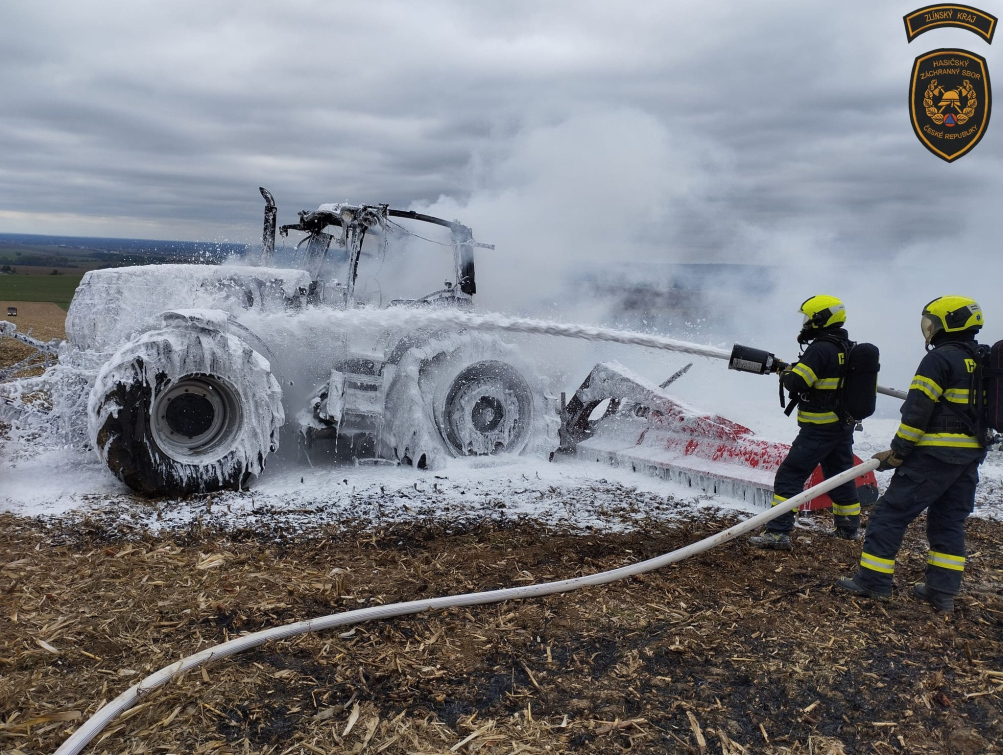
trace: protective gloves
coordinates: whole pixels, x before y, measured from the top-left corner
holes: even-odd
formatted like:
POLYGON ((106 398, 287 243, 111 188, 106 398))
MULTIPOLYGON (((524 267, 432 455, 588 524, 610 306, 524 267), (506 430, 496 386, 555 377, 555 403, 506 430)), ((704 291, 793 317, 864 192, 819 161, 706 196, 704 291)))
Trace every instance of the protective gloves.
POLYGON ((875 454, 871 457, 880 461, 878 471, 885 471, 897 468, 904 462, 904 458, 900 457, 893 450, 889 449, 875 454))

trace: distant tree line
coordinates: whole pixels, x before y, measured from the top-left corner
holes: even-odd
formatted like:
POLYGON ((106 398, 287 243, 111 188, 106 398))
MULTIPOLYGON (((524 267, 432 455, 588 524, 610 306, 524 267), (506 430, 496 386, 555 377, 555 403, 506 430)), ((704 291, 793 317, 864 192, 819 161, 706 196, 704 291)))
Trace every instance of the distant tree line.
POLYGON ((32 254, 25 254, 17 252, 17 264, 24 266, 37 267, 52 267, 75 268, 80 266, 78 260, 72 260, 68 257, 32 254))
POLYGON ((246 244, 228 243, 65 237, 0 233, 0 267, 4 264, 34 267, 86 269, 169 263, 218 264, 228 257, 246 255, 250 249, 246 244))

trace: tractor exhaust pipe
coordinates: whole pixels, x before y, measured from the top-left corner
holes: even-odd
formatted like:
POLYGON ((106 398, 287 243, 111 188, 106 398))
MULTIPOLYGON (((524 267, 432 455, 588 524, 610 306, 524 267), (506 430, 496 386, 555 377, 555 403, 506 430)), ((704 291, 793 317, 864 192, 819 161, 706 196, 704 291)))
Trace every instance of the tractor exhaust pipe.
POLYGON ((264 214, 264 220, 262 241, 261 262, 262 266, 271 266, 273 262, 275 246, 275 240, 277 216, 277 207, 270 192, 263 187, 259 187, 259 190, 266 203, 264 214))

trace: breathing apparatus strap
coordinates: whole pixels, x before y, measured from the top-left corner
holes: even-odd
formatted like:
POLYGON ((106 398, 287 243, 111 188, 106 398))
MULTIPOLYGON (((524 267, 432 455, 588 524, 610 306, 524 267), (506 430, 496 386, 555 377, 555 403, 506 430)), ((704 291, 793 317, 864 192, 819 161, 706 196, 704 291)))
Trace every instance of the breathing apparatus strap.
MULTIPOLYGON (((784 412, 785 416, 790 416, 794 411, 801 400, 801 396, 792 394, 784 412)), ((784 391, 782 383, 781 384, 780 392, 781 396, 781 407, 784 407, 785 402, 783 397, 784 391)))
POLYGON ((823 340, 833 344, 839 349, 842 355, 842 362, 839 366, 839 382, 835 392, 833 410, 839 418, 841 422, 845 422, 847 418, 844 408, 844 397, 843 397, 845 382, 849 371, 849 355, 851 350, 856 344, 856 342, 842 339, 830 334, 821 334, 817 340, 823 340))
MULTIPOLYGON (((784 369, 778 369, 780 406, 784 409, 786 402, 785 394, 784 377, 785 371, 790 369, 793 365, 784 365, 784 369)), ((789 396, 790 403, 787 406, 784 413, 789 417, 794 411, 801 400, 801 395, 791 392, 789 396)), ((812 339, 802 339, 807 331, 803 328, 797 339, 801 347, 798 357, 798 361, 802 357, 808 345, 812 339)))

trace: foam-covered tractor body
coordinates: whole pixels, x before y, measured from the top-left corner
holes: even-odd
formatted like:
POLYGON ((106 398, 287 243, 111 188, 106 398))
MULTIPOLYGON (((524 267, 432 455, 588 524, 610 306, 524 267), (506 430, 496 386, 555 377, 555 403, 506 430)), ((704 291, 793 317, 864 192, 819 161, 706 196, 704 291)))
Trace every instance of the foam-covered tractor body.
POLYGON ((78 428, 112 472, 137 492, 150 496, 189 494, 244 486, 285 439, 313 457, 331 455, 337 460, 375 459, 433 469, 442 467, 450 456, 507 453, 551 453, 557 446, 558 411, 545 380, 508 343, 494 336, 421 328, 420 319, 406 316, 407 302, 398 304, 383 324, 353 325, 351 309, 318 296, 316 284, 307 271, 259 267, 184 265, 162 265, 91 271, 85 275, 70 306, 61 364, 76 367, 77 408, 87 415, 78 428))

